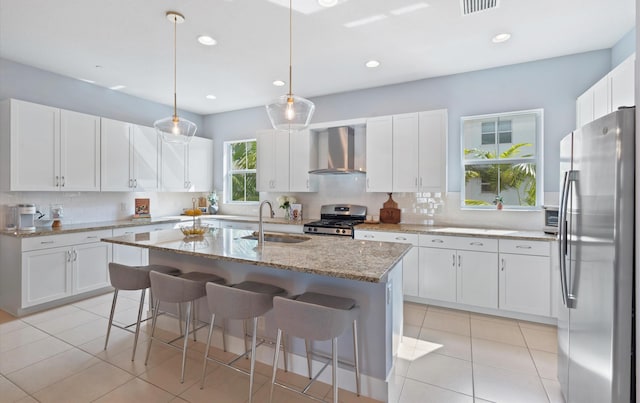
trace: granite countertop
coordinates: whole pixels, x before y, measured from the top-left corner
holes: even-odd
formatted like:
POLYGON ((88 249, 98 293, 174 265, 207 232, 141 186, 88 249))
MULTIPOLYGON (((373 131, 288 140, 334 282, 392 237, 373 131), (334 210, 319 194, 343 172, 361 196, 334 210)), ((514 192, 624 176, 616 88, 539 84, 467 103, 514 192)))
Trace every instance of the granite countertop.
MULTIPOLYGON (((243 222, 252 222, 257 223, 259 219, 257 216, 226 215, 215 214, 217 215, 201 215, 202 219, 208 219, 221 220, 243 222)), ((294 221, 288 220, 282 217, 269 218, 263 215, 263 223, 269 223, 291 225, 303 225, 310 222, 318 220, 316 219, 304 219, 300 221, 294 221)))
POLYGON ((179 230, 166 230, 140 234, 132 234, 103 239, 106 242, 194 256, 244 263, 254 265, 366 282, 384 282, 388 271, 396 265, 412 246, 407 244, 389 243, 355 240, 348 237, 338 237, 315 235, 289 235, 295 237, 303 237, 309 239, 299 243, 266 242, 259 248, 256 240, 241 238, 253 232, 247 230, 225 229, 213 229, 204 236, 186 239, 179 230))
POLYGON ((415 224, 387 224, 382 223, 378 224, 360 224, 356 226, 356 232, 361 230, 368 231, 399 232, 408 233, 434 235, 466 236, 479 237, 541 241, 555 241, 558 236, 551 234, 547 234, 542 231, 510 230, 511 229, 494 229, 450 226, 434 226, 415 224))

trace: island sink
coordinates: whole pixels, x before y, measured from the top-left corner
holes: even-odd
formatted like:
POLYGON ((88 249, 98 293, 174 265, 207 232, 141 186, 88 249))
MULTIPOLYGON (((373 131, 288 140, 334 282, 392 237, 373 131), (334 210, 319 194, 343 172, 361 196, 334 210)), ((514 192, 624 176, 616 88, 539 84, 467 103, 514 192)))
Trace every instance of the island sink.
MULTIPOLYGON (((306 241, 312 238, 305 236, 301 236, 279 233, 264 233, 264 241, 267 242, 292 243, 300 243, 306 241)), ((241 237, 243 238, 241 239, 258 240, 258 232, 253 232, 252 234, 241 237)))

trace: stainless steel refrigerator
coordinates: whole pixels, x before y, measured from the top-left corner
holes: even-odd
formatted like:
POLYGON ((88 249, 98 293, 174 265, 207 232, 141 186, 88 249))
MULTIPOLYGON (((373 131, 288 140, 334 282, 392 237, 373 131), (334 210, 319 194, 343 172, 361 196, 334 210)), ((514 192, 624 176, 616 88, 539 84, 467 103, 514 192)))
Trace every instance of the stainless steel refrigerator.
POLYGON ((634 210, 635 108, 623 108, 586 125, 565 137, 560 145, 561 185, 559 224, 560 271, 563 305, 559 311, 558 326, 558 377, 567 403, 627 403, 635 400, 633 389, 635 381, 633 318, 634 287, 634 210))

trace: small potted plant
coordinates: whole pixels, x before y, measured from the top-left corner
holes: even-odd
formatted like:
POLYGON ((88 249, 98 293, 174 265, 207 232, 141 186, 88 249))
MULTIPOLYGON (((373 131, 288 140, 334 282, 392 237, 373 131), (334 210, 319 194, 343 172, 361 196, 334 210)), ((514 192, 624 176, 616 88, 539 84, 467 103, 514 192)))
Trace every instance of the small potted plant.
POLYGON ((496 205, 497 210, 502 210, 503 208, 503 197, 500 195, 496 195, 493 203, 496 205))
POLYGON ((207 197, 210 204, 209 209, 209 213, 211 214, 215 214, 217 213, 219 208, 218 205, 218 198, 217 193, 214 189, 207 197))
POLYGON ((284 195, 280 196, 276 199, 279 204, 279 208, 284 209, 284 218, 288 220, 292 219, 291 218, 291 206, 294 202, 295 204, 297 200, 296 198, 292 196, 291 196, 284 195))

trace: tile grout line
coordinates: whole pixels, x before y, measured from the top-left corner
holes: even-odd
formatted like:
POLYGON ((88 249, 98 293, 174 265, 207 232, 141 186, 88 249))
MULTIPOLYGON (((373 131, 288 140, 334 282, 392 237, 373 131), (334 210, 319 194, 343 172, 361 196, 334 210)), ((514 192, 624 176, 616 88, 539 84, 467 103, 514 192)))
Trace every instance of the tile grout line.
POLYGON ((536 372, 538 376, 538 380, 540 383, 543 389, 548 402, 550 403, 551 399, 542 379, 541 375, 535 360, 532 353, 531 354, 531 349, 519 322, 518 323, 518 328, 524 340, 527 347, 527 350, 536 370, 536 372))

